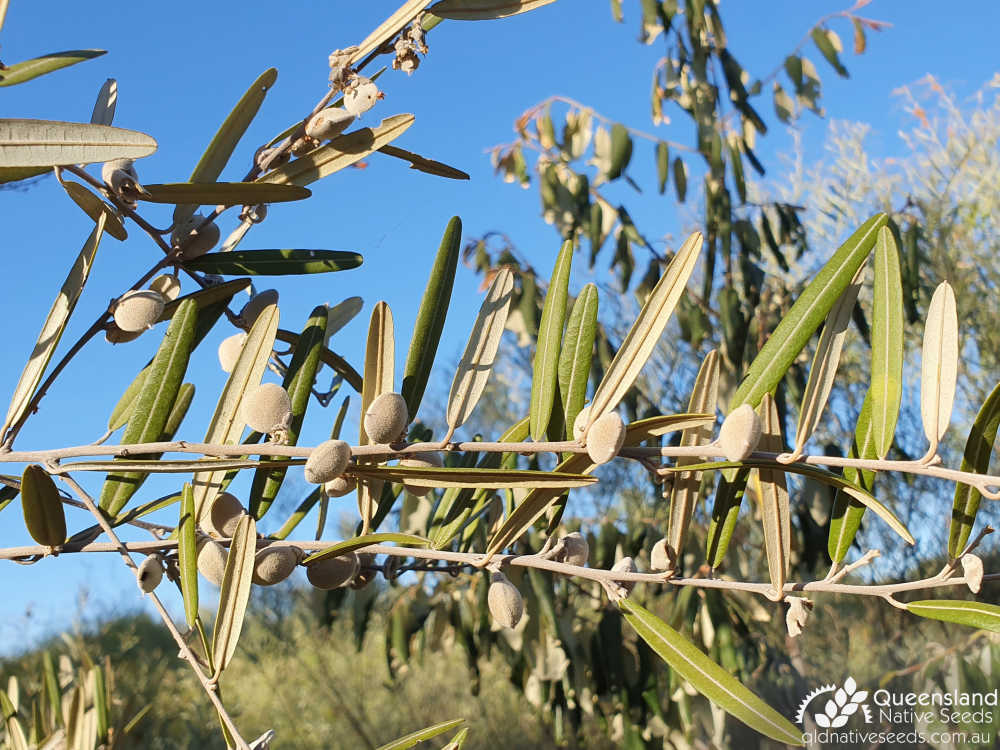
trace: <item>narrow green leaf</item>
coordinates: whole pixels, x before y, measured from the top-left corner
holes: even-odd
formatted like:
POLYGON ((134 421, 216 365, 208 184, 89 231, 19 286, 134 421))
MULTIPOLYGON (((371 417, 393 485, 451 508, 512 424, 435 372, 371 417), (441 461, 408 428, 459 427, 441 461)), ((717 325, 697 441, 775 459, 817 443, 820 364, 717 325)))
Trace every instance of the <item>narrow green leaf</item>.
POLYGON ((99 664, 91 667, 93 703, 96 718, 96 730, 99 745, 107 742, 110 724, 109 709, 107 698, 107 691, 103 671, 99 664))
MULTIPOLYGON (((336 372, 353 388, 360 393, 362 388, 362 376, 347 362, 339 355, 323 347, 320 354, 321 361, 329 366, 336 372)), ((298 341, 298 334, 279 328, 275 336, 277 340, 296 346, 298 341)))
POLYGON ((21 499, 25 525, 30 536, 40 545, 57 546, 65 542, 67 533, 64 507, 56 485, 49 474, 40 465, 30 464, 24 468, 21 483, 21 499))
POLYGON ((803 746, 802 732, 681 635, 650 612, 627 598, 617 602, 627 621, 655 652, 681 677, 713 703, 756 731, 774 740, 796 746, 803 746))
POLYGON ((957 310, 954 292, 946 280, 937 287, 930 303, 925 327, 922 352, 921 411, 924 431, 930 445, 927 456, 932 457, 936 454, 938 445, 946 432, 951 415, 956 387, 959 353, 957 310))
POLYGON ((315 250, 307 249, 268 249, 264 250, 238 250, 227 252, 209 253, 184 262, 184 267, 188 270, 221 275, 287 275, 335 272, 356 268, 363 263, 362 255, 348 251, 315 250))
MULTIPOLYGON (((779 600, 783 598, 783 589, 788 572, 791 533, 789 499, 785 472, 758 468, 754 473, 755 487, 761 510, 762 522, 768 568, 774 594, 772 598, 779 600)), ((765 394, 758 409, 762 423, 762 434, 758 450, 780 454, 783 448, 780 420, 774 398, 769 394, 765 394)))
MULTIPOLYGON (((208 307, 221 303, 226 307, 236 294, 248 288, 252 283, 250 279, 237 279, 207 287, 186 295, 177 298, 167 303, 157 322, 161 322, 171 319, 182 304, 189 299, 194 301, 199 311, 200 319, 204 317, 208 307)), ((200 341, 199 336, 195 339, 200 341)))
MULTIPOLYGON (((749 468, 734 465, 737 470, 724 473, 720 479, 716 490, 706 542, 706 559, 709 566, 714 570, 722 564, 730 542, 738 518, 747 481, 750 473, 749 468)), ((692 471, 719 468, 719 464, 707 464, 701 463, 687 468, 692 471)))
POLYGON ((127 240, 127 232, 121 219, 118 215, 105 201, 82 185, 71 181, 61 181, 61 185, 72 200, 96 223, 102 214, 105 218, 104 231, 119 241, 127 240))
POLYGON ((686 198, 687 182, 687 170, 686 165, 680 157, 675 157, 672 165, 674 184, 678 202, 684 203, 686 198))
POLYGON ((42 654, 42 667, 45 697, 47 704, 49 725, 54 728, 64 725, 61 703, 61 692, 53 659, 50 651, 46 650, 42 654))
POLYGON ((454 20, 489 20, 502 18, 534 10, 554 2, 556 0, 441 0, 429 8, 427 11, 440 18, 454 20))
POLYGON ((309 565, 325 559, 341 556, 370 545, 392 543, 403 546, 423 548, 429 546, 429 540, 421 536, 392 532, 382 532, 357 537, 341 542, 309 556, 302 564, 309 565))
POLYGON ((7 507, 18 495, 20 491, 19 486, 17 487, 6 485, 0 488, 0 511, 7 507))
POLYGON ((468 735, 468 727, 462 729, 457 733, 454 736, 448 744, 441 749, 443 750, 462 750, 463 747, 468 735))
POLYGON ((403 375, 401 393, 406 401, 409 415, 413 418, 417 413, 432 367, 449 307, 461 245, 462 221, 456 216, 451 218, 446 228, 433 264, 415 322, 403 375))
POLYGON ((105 125, 108 126, 112 125, 117 103, 118 93, 117 80, 110 78, 104 82, 97 96, 90 120, 91 124, 105 125))
POLYGON ((230 662, 235 652, 242 628, 250 595, 256 547, 256 523, 250 515, 242 515, 235 531, 229 551, 220 591, 218 612, 213 629, 212 646, 212 664, 214 676, 218 676, 230 662))
POLYGON ((138 196, 140 200, 152 203, 210 205, 251 205, 302 200, 309 197, 312 192, 306 188, 292 185, 273 185, 265 183, 247 182, 222 183, 212 182, 186 183, 144 184, 147 192, 138 196))
POLYGON ((73 50, 47 54, 40 57, 12 64, 0 69, 0 87, 20 84, 46 74, 105 54, 107 50, 91 49, 89 50, 73 50))
MULTIPOLYGON (((986 474, 989 469, 989 465, 1000 424, 1000 384, 998 384, 986 399, 976 416, 965 445, 961 467, 962 471, 986 474)), ((953 560, 963 552, 973 528, 982 496, 977 489, 969 485, 956 484, 949 534, 948 550, 949 558, 953 560)))
POLYGON ((317 486, 307 496, 290 516, 278 531, 270 535, 271 538, 282 540, 287 538, 308 514, 320 499, 322 494, 322 486, 317 486))
POLYGON ((101 125, 29 119, 0 119, 0 167, 48 167, 109 161, 122 158, 139 159, 156 151, 157 143, 153 138, 141 132, 101 125))
POLYGON ((898 253, 893 235, 886 226, 879 230, 875 251, 874 296, 871 339, 872 357, 871 391, 872 395, 872 420, 877 458, 884 458, 891 447, 898 417, 902 393, 903 342, 904 338, 903 321, 902 284, 898 253))
MULTIPOLYGON (((842 562, 855 538, 866 509, 865 505, 850 497, 847 493, 838 490, 831 513, 828 543, 828 552, 833 562, 838 563, 842 562)), ((866 394, 862 404, 855 433, 848 457, 870 459, 875 459, 875 447, 871 422, 871 396, 869 390, 866 394)), ((867 470, 860 471, 852 467, 844 467, 843 476, 847 481, 860 486, 868 491, 872 491, 875 473, 867 470)))
POLYGON ((619 178, 630 162, 633 148, 632 140, 627 128, 619 123, 614 123, 611 132, 611 144, 610 161, 606 175, 606 179, 610 181, 619 178))
MULTIPOLYGON (((395 340, 393 316, 387 302, 381 301, 375 305, 370 320, 366 345, 359 431, 360 444, 364 445, 371 443, 364 425, 364 417, 373 401, 380 395, 394 391, 395 340)), ((358 482, 358 499, 363 533, 367 533, 374 513, 377 501, 382 495, 383 483, 377 479, 367 482, 358 482)))
POLYGON ((399 159, 410 162, 410 168, 425 173, 452 179, 469 180, 470 176, 463 171, 440 162, 423 157, 415 153, 390 145, 384 145, 377 150, 381 153, 399 159))
POLYGON ((912 613, 921 617, 960 624, 979 629, 996 632, 1000 632, 1000 607, 978 601, 958 600, 920 600, 907 603, 905 608, 912 613))
POLYGON ((330 339, 353 319, 361 310, 363 306, 363 299, 357 296, 353 296, 346 299, 334 306, 329 308, 327 315, 327 328, 324 340, 324 346, 328 346, 330 339))
POLYGON ((0 438, 12 426, 22 419, 58 344, 90 273, 106 221, 102 213, 80 252, 47 316, 30 357, 21 375, 11 400, 4 424, 0 432, 0 438))
POLYGON ((664 194, 668 183, 670 166, 670 153, 669 146, 666 142, 658 141, 656 147, 656 157, 658 178, 658 191, 660 195, 664 194))
POLYGON ((841 77, 848 78, 849 74, 847 70, 841 62, 838 55, 839 39, 835 45, 834 39, 838 39, 833 31, 818 26, 812 29, 811 36, 817 48, 828 62, 836 71, 841 77))
POLYGON ((450 468, 358 465, 349 471, 361 478, 401 482, 414 487, 464 487, 500 489, 505 488, 537 488, 541 489, 553 487, 561 489, 591 485, 597 482, 597 478, 556 470, 550 471, 491 469, 485 468, 450 468))
POLYGON ((550 419, 558 385, 559 363, 568 294, 569 281, 574 248, 572 240, 566 240, 558 254, 543 306, 535 352, 529 414, 530 422, 530 434, 533 440, 539 441, 544 438, 550 419))
MULTIPOLYGON (((694 412, 688 412, 679 414, 659 415, 630 422, 627 427, 625 445, 629 446, 636 445, 647 440, 673 432, 689 430, 708 427, 707 434, 711 435, 711 427, 716 421, 715 415, 707 412, 700 413, 694 412)), ((692 463, 698 459, 689 459, 692 463)))
POLYGON ((0 690, 0 713, 3 716, 7 742, 11 750, 29 750, 28 742, 20 721, 18 717, 18 713, 7 694, 4 690, 0 690))
MULTIPOLYGON (((431 726, 399 738, 376 749, 377 750, 406 750, 413 747, 417 744, 424 741, 455 728, 462 724, 466 720, 462 719, 456 719, 436 724, 431 726)), ((545 2, 550 2, 553 0, 541 0, 545 2)))
POLYGON ((180 585, 184 606, 186 624, 192 629, 198 616, 199 606, 196 528, 194 495, 191 483, 185 483, 182 491, 179 520, 177 525, 179 543, 178 548, 178 564, 180 575, 180 585))
POLYGON ((51 172, 51 167, 0 167, 0 184, 15 182, 46 174, 51 172))
POLYGON ((592 364, 597 325, 598 305, 598 292, 595 284, 589 283, 581 291, 575 301, 567 324, 562 346, 559 354, 558 373, 559 392, 563 405, 567 438, 572 438, 572 426, 577 416, 582 409, 586 400, 586 392, 592 364))
POLYGON ((9 4, 9 0, 0 0, 0 29, 2 29, 5 19, 9 4))

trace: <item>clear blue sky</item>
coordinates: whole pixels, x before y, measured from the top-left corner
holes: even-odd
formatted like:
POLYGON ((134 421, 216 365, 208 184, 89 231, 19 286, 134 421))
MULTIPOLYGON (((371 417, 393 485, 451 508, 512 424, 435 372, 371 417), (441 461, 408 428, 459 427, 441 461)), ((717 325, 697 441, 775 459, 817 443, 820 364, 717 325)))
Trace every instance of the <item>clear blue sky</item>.
MULTIPOLYGON (((365 125, 399 112, 413 112, 417 122, 396 144, 461 168, 472 176, 471 182, 451 182, 408 170, 403 162, 373 157, 365 170, 348 170, 313 186, 312 200, 272 208, 269 220, 253 231, 243 247, 305 247, 356 250, 366 256, 363 268, 343 274, 274 280, 281 295, 282 327, 299 331, 313 305, 361 294, 365 309, 332 347, 359 365, 370 306, 387 299, 395 315, 398 351, 403 358, 430 260, 449 216, 461 215, 468 238, 494 229, 506 231, 538 268, 550 268, 559 244, 556 235, 540 218, 537 190, 522 191, 495 178, 484 149, 512 138, 512 122, 522 111, 552 93, 563 94, 590 104, 607 116, 651 132, 648 98, 651 68, 661 49, 637 44, 638 2, 625 2, 626 24, 613 24, 606 1, 562 0, 536 12, 500 22, 444 23, 429 35, 430 54, 413 77, 389 71, 380 82, 386 97, 364 120, 365 125)), ((137 165, 143 182, 183 182, 228 110, 261 71, 277 66, 280 77, 223 178, 239 179, 256 147, 306 112, 325 90, 329 50, 358 42, 399 3, 280 3, 197 2, 96 4, 13 0, 0 39, 0 58, 7 64, 51 51, 92 47, 110 50, 106 56, 0 92, 3 116, 86 121, 103 80, 116 77, 120 94, 115 124, 148 132, 159 141, 159 151, 137 165)), ((932 3, 927 0, 876 0, 861 13, 895 25, 881 34, 870 34, 867 55, 843 57, 853 79, 844 82, 814 54, 823 82, 828 115, 873 123, 875 156, 898 152, 898 112, 891 90, 931 72, 963 94, 972 91, 996 71, 995 30, 1000 24, 1000 7, 993 3, 932 3)), ((6 282, 0 303, 7 325, 7 365, 0 374, 0 395, 11 393, 49 306, 91 226, 52 179, 48 178, 24 191, 0 191, 0 262, 6 282)), ((75 620, 81 590, 89 591, 88 617, 139 607, 142 601, 120 562, 109 555, 45 561, 29 568, 3 563, 3 600, 0 604, 0 654, 75 620)), ((94 441, 104 430, 109 409, 159 343, 156 332, 117 348, 97 340, 76 360, 18 439, 20 449, 94 441)), ((847 6, 834 2, 726 2, 722 8, 732 49, 752 73, 770 72, 820 16, 847 6)), ((124 245, 105 237, 90 282, 64 338, 63 349, 85 329, 108 300, 129 286, 160 253, 142 233, 133 229, 124 245)), ((479 303, 478 280, 465 268, 459 274, 439 358, 440 387, 445 389, 479 303)), ((224 381, 214 356, 217 342, 232 332, 219 326, 190 365, 200 388, 181 433, 186 438, 201 439, 224 381)), ((673 200, 623 195, 641 227, 654 237, 682 231, 673 200)), ((16 502, 5 510, 0 546, 27 543, 16 502)), ((323 440, 333 420, 313 404, 303 442, 323 440)), ((638 143, 631 170, 640 183, 650 184, 652 150, 638 143)), ((811 156, 818 156, 826 124, 809 115, 802 122, 811 156)), ((759 152, 773 167, 775 154, 789 145, 788 135, 776 127, 759 152)), ((679 119, 654 131, 664 139, 691 141, 688 126, 679 119)), ((159 226, 169 225, 169 208, 153 206, 146 214, 159 226)), ((172 485, 149 482, 144 494, 152 498, 172 485)), ((840 22, 834 26, 850 47, 850 30, 840 22)), ((300 478, 290 477, 285 486, 306 491, 300 478)), ((88 523, 82 515, 70 514, 71 527, 88 523)), ((85 485, 99 492, 99 478, 90 475, 85 485)), ((236 222, 227 214, 224 233, 236 222)))

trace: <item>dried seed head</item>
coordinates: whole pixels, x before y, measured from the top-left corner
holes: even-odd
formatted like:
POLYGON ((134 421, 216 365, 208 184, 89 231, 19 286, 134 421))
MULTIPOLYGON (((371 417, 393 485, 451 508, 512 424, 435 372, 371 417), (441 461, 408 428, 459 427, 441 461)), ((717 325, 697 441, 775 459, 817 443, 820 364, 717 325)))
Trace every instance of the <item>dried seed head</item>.
POLYGON ((718 436, 718 444, 723 453, 729 461, 741 461, 747 458, 756 448, 761 436, 762 428, 760 417, 749 404, 743 404, 729 414, 724 421, 718 436))
POLYGON ((375 567, 376 561, 376 555, 372 553, 358 553, 359 565, 359 570, 349 585, 352 589, 357 590, 364 589, 376 576, 378 571, 375 567))
POLYGON ((355 76, 350 82, 344 94, 343 106, 352 115, 359 116, 372 108, 381 95, 378 88, 369 78, 362 76, 355 76))
POLYGON ((284 431, 288 428, 291 418, 291 402, 290 397, 286 390, 277 384, 265 383, 246 393, 243 401, 242 412, 244 421, 255 431, 265 434, 271 434, 284 431))
POLYGON ((268 289, 260 292, 252 297, 244 306, 241 310, 239 316, 239 322, 248 330, 251 328, 259 316, 268 306, 277 304, 279 297, 278 292, 273 289, 268 289))
POLYGON ((404 35, 399 38, 394 44, 395 56, 392 62, 392 68, 395 70, 401 70, 405 72, 409 75, 416 70, 420 63, 414 43, 404 35))
POLYGON ((802 633, 806 624, 813 605, 811 601, 804 597, 790 597, 786 600, 790 606, 786 614, 786 625, 789 636, 794 638, 802 633))
POLYGON ((287 546, 275 547, 271 546, 260 550, 256 553, 252 578, 253 583, 262 586, 271 586, 287 579, 292 573, 300 560, 300 551, 295 547, 287 546))
POLYGON ((178 277, 171 274, 162 274, 151 281, 148 288, 160 294, 166 301, 172 301, 179 296, 181 289, 181 284, 178 277))
POLYGON ((213 540, 207 537, 202 537, 198 544, 197 568, 205 579, 217 586, 221 586, 225 571, 228 554, 226 549, 213 540))
POLYGON ((523 598, 517 589, 503 573, 495 572, 491 577, 491 581, 488 591, 488 606, 493 619, 501 626, 507 628, 515 628, 523 616, 524 606, 523 598))
POLYGON ((575 440, 582 441, 584 437, 584 431, 590 415, 590 406, 588 405, 581 409, 574 421, 573 428, 573 436, 575 440))
POLYGON ((358 557, 354 552, 349 554, 331 558, 324 559, 312 564, 306 564, 307 578, 314 587, 325 590, 334 589, 348 584, 358 572, 360 563, 358 557))
POLYGON ((331 498, 338 498, 347 495, 356 489, 356 478, 348 476, 341 476, 329 481, 324 484, 324 490, 327 496, 331 498))
POLYGON ((164 310, 164 301, 162 296, 157 292, 150 290, 133 290, 120 297, 115 304, 114 319, 118 328, 127 333, 140 333, 152 327, 164 310))
POLYGON ((342 440, 327 440, 315 447, 308 458, 304 468, 306 481, 315 484, 324 484, 340 476, 346 468, 351 458, 351 449, 349 444, 342 440))
POLYGON ((403 433, 409 420, 405 399, 399 393, 383 393, 373 400, 366 413, 364 419, 365 431, 371 441, 378 444, 395 442, 403 433))
POLYGON ((231 373, 243 349, 247 336, 247 332, 240 332, 223 340, 220 344, 218 350, 218 357, 222 370, 231 373))
POLYGON ((320 111, 311 117, 305 127, 306 134, 310 137, 319 141, 329 140, 342 133, 356 119, 355 115, 340 107, 330 107, 320 111))
POLYGON ((352 57, 359 49, 357 45, 340 50, 334 50, 329 56, 329 60, 330 74, 329 78, 331 87, 338 89, 342 89, 351 73, 351 69, 349 64, 352 57))
POLYGON ((562 561, 568 564, 579 566, 586 566, 589 556, 589 545, 585 537, 578 531, 567 534, 561 540, 563 547, 562 561))
POLYGON ((653 545, 650 555, 650 566, 653 571, 666 571, 671 570, 675 567, 672 555, 672 550, 668 549, 667 538, 662 538, 653 545))
POLYGON ((182 257, 187 260, 199 257, 211 250, 219 241, 221 234, 220 226, 213 222, 200 229, 196 228, 207 218, 199 213, 195 213, 178 227, 175 228, 171 236, 171 245, 182 249, 182 257))
POLYGON ((108 342, 114 344, 124 343, 137 339, 144 331, 132 332, 127 332, 123 331, 116 325, 112 321, 106 329, 105 337, 108 342))
POLYGON ((291 153, 297 156, 301 156, 308 153, 317 148, 321 144, 318 140, 307 135, 298 138, 293 142, 290 148, 291 153))
POLYGON ((147 556, 139 566, 137 573, 137 586, 145 593, 152 592, 161 582, 163 575, 163 561, 161 555, 154 553, 147 556))
MULTIPOLYGON (((625 556, 610 569, 615 572, 637 572, 637 567, 632 557, 625 556)), ((627 593, 632 591, 635 581, 617 581, 617 585, 624 589, 627 593)))
MULTIPOLYGON (((443 467, 443 460, 440 454, 436 452, 422 452, 411 454, 399 462, 400 466, 423 468, 439 468, 443 467)), ((417 497, 425 497, 431 492, 432 488, 428 487, 415 486, 404 481, 403 483, 406 490, 417 497)))
POLYGON ((586 436, 586 446, 588 455, 593 462, 600 465, 606 463, 616 456, 624 442, 626 431, 625 426, 620 416, 614 411, 603 415, 594 422, 586 436))
POLYGON ((241 517, 246 511, 238 499, 227 491, 218 495, 213 502, 209 511, 202 520, 202 526, 212 537, 231 539, 241 517))

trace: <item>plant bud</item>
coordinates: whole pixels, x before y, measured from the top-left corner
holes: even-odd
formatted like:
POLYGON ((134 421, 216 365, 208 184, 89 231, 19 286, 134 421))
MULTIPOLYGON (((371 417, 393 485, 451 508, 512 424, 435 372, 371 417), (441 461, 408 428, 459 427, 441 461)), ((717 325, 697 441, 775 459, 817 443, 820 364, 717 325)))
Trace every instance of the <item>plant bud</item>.
POLYGON ((290 397, 286 390, 277 384, 269 383, 264 383, 247 393, 243 399, 242 415, 245 422, 251 429, 264 434, 273 434, 287 429, 291 419, 291 402, 290 397))
MULTIPOLYGON (((617 562, 611 569, 614 572, 637 572, 637 567, 632 557, 626 556, 617 562)), ((634 586, 635 581, 617 581, 616 583, 627 592, 631 592, 634 586)))
POLYGON ((372 442, 378 444, 396 442, 403 433, 409 420, 405 399, 399 393, 383 393, 373 400, 364 417, 364 425, 366 434, 372 442))
POLYGON ((615 412, 610 412, 603 415, 594 422, 586 436, 586 446, 588 455, 593 462, 599 465, 606 463, 616 456, 624 443, 626 432, 625 426, 620 416, 615 412))
POLYGON ((316 588, 327 590, 338 588, 348 584, 358 572, 360 563, 358 557, 354 552, 336 557, 326 558, 312 564, 307 561, 305 565, 309 582, 316 588))
POLYGON ((218 495, 212 503, 211 508, 202 521, 202 526, 212 537, 231 539, 241 517, 245 513, 245 509, 237 498, 228 492, 223 492, 218 495))
POLYGON ((584 432, 590 413, 590 407, 589 405, 582 408, 575 419, 573 426, 573 436, 575 440, 582 441, 584 436, 584 432))
POLYGON ((152 327, 164 310, 164 301, 162 296, 157 292, 149 290, 133 290, 125 294, 116 301, 114 312, 114 320, 119 329, 127 333, 140 333, 152 327))
POLYGON ((352 492, 356 489, 356 478, 348 476, 341 476, 329 481, 324 484, 324 490, 327 496, 331 498, 338 498, 346 495, 352 492))
POLYGON ((338 477, 343 473, 351 459, 351 446, 343 440, 327 440, 315 447, 307 460, 304 469, 306 481, 315 484, 324 484, 338 477))
POLYGON ((181 284, 178 277, 171 274, 162 274, 151 281, 148 288, 158 293, 167 301, 173 301, 179 296, 181 289, 181 284))
POLYGON ((359 570, 349 585, 353 590, 360 590, 367 586, 376 576, 378 572, 375 567, 376 561, 376 555, 372 553, 358 553, 359 565, 359 570))
POLYGON ((665 571, 672 570, 675 566, 671 555, 672 551, 668 549, 666 538, 662 538, 653 545, 650 555, 650 562, 651 570, 656 571, 665 571))
POLYGON ((292 573, 300 561, 300 553, 297 548, 289 546, 272 547, 265 547, 256 553, 252 578, 253 583, 262 586, 271 586, 287 579, 292 573))
POLYGON ((523 616, 524 606, 524 601, 518 590, 503 573, 495 572, 491 577, 491 581, 488 591, 488 604, 490 612, 495 622, 506 628, 515 628, 523 616))
POLYGON ((137 586, 145 593, 151 593, 160 583, 163 576, 163 561, 159 554, 154 553, 147 556, 139 566, 137 573, 137 586))
POLYGON ((319 141, 332 139, 344 131, 356 118, 345 109, 337 107, 331 107, 322 110, 311 117, 305 127, 306 135, 319 141))
POLYGON ((562 538, 563 548, 562 561, 568 564, 579 566, 586 566, 589 556, 589 545, 586 539, 579 531, 568 534, 562 538))
POLYGON ((218 350, 218 356, 221 368, 225 372, 232 372, 233 369, 243 349, 247 336, 247 332, 240 332, 223 340, 220 344, 218 350))
MULTIPOLYGON (((399 462, 399 466, 404 466, 422 468, 439 468, 443 467, 443 460, 439 453, 435 452, 422 452, 411 454, 399 462)), ((406 490, 415 496, 420 497, 425 497, 431 492, 432 488, 428 487, 415 486, 408 484, 404 481, 403 483, 406 490)))
POLYGON ((278 292, 272 288, 261 292, 253 296, 244 306, 240 311, 239 318, 245 328, 249 330, 255 322, 264 309, 271 305, 277 304, 279 297, 278 292))
POLYGON ((352 80, 344 94, 344 108, 352 115, 359 116, 372 108, 381 95, 376 85, 369 79, 363 76, 357 76, 352 80))
POLYGON ((174 247, 181 247, 183 259, 188 260, 202 256, 214 247, 219 241, 221 234, 220 228, 214 221, 199 230, 196 228, 207 218, 200 213, 196 213, 179 227, 175 228, 171 236, 171 242, 174 247))
POLYGON ((228 554, 227 550, 213 540, 207 537, 203 537, 198 544, 197 569, 205 579, 217 586, 221 586, 225 571, 228 554))
POLYGON ((728 461, 741 461, 747 458, 756 448, 761 436, 762 429, 760 417, 749 404, 743 404, 728 415, 724 421, 719 433, 718 445, 728 461))

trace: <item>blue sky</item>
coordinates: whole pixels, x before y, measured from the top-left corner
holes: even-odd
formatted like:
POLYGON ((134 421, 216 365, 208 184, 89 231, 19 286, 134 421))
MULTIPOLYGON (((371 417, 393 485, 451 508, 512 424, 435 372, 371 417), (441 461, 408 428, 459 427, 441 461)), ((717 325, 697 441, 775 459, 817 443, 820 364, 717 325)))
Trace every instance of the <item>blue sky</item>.
MULTIPOLYGON (((334 348, 359 365, 370 306, 383 298, 394 310, 400 367, 430 261, 449 216, 462 216, 467 238, 495 229, 506 232, 539 269, 550 269, 559 245, 555 232, 540 219, 538 192, 507 185, 493 175, 485 149, 513 138, 512 123, 521 112, 552 93, 589 103, 605 115, 670 140, 691 141, 686 122, 654 128, 649 119, 649 73, 661 50, 637 44, 638 2, 625 1, 626 24, 613 24, 607 2, 563 0, 536 12, 500 22, 444 23, 429 35, 430 54, 413 77, 390 71, 380 80, 386 98, 362 120, 367 126, 395 113, 413 112, 417 121, 396 145, 459 167, 473 176, 470 182, 450 182, 412 171, 402 163, 382 157, 318 183, 309 202, 272 207, 269 219, 251 233, 243 248, 303 247, 357 250, 366 260, 356 272, 278 280, 283 327, 299 331, 313 305, 359 294, 366 300, 362 314, 334 340, 334 348)), ((3 116, 86 121, 103 80, 116 77, 120 95, 115 124, 148 132, 159 141, 159 152, 137 164, 143 182, 185 181, 216 128, 248 85, 267 67, 278 67, 279 78, 223 178, 240 179, 257 145, 306 113, 325 90, 328 52, 360 41, 398 3, 280 3, 195 2, 98 4, 13 0, 0 39, 0 59, 9 63, 57 50, 94 47, 110 50, 103 57, 0 92, 3 116)), ((829 116, 870 122, 874 127, 873 154, 882 157, 897 153, 900 113, 891 90, 931 72, 960 93, 970 93, 996 71, 995 35, 1000 9, 995 3, 932 3, 927 0, 876 0, 861 13, 894 24, 882 34, 870 34, 867 54, 843 56, 853 79, 842 81, 809 47, 824 82, 824 103, 829 116)), ((7 281, 0 303, 7 325, 8 364, 0 374, 0 394, 12 392, 45 313, 91 227, 51 178, 23 190, 0 192, 0 266, 7 281)), ((82 556, 23 567, 4 564, 0 654, 75 620, 80 590, 88 590, 90 617, 141 605, 139 595, 117 558, 82 556)), ((88 443, 102 434, 110 408, 159 343, 155 333, 118 348, 97 340, 73 363, 18 439, 19 449, 88 443)), ((726 2, 722 7, 731 47, 746 68, 758 75, 771 71, 821 16, 845 7, 835 2, 726 2)), ((133 229, 124 245, 105 237, 90 282, 64 337, 63 349, 83 331, 107 301, 132 284, 160 253, 142 233, 133 229)), ((201 439, 225 379, 214 358, 217 342, 232 332, 220 327, 201 348, 190 366, 200 389, 182 431, 184 437, 201 439)), ((446 388, 479 302, 478 279, 462 268, 439 355, 439 388, 446 388)), ((655 237, 681 234, 676 205, 649 192, 641 198, 622 192, 640 227, 655 237)), ((0 546, 28 543, 15 502, 5 511, 0 546)), ((312 405, 302 441, 314 443, 325 438, 334 417, 312 405)), ((801 121, 809 157, 819 157, 826 123, 808 115, 801 121)), ((637 143, 631 172, 640 184, 650 184, 654 154, 648 145, 637 143)), ((758 151, 771 166, 791 138, 776 126, 758 151)), ((152 206, 146 213, 155 225, 169 225, 169 208, 152 206)), ((850 47, 850 29, 839 20, 832 25, 850 47)), ((153 497, 170 484, 149 482, 146 496, 153 497)), ((574 279, 574 289, 589 279, 581 270, 574 279)), ((85 485, 98 492, 99 479, 89 476, 85 485)), ((71 526, 86 524, 85 517, 71 514, 71 526)), ((227 214, 224 233, 236 222, 227 214)), ((771 123, 770 103, 761 103, 771 123)))

